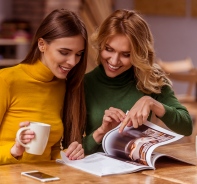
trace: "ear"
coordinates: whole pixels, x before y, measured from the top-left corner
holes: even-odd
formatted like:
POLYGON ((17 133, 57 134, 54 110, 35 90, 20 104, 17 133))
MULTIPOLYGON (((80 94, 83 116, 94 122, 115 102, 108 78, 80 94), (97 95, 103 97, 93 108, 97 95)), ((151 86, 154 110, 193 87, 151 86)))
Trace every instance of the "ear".
POLYGON ((39 38, 38 41, 38 47, 40 51, 40 52, 44 52, 46 47, 46 43, 44 39, 43 38, 39 38))

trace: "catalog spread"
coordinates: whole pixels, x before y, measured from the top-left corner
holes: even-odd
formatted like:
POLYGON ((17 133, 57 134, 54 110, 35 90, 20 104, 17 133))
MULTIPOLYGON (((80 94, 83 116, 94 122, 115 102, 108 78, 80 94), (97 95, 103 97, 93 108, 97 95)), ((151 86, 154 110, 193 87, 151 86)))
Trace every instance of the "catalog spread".
POLYGON ((178 140, 182 138, 183 136, 170 131, 156 125, 148 121, 138 128, 130 127, 125 127, 124 131, 121 133, 118 132, 120 125, 108 132, 104 137, 102 143, 103 148, 106 153, 96 153, 86 156, 84 159, 72 161, 67 158, 63 151, 61 154, 62 159, 59 159, 56 161, 95 175, 102 176, 118 174, 123 174, 135 172, 142 170, 149 169, 155 169, 155 162, 159 157, 163 156, 167 156, 172 158, 177 159, 177 158, 167 155, 155 152, 152 151, 159 146, 168 144, 178 140))

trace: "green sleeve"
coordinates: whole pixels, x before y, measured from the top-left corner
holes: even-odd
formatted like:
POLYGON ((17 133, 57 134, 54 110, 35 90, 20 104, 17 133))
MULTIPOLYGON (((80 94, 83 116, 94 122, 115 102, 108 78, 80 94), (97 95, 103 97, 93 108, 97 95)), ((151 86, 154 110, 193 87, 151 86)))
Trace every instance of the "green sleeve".
POLYGON ((162 88, 162 93, 158 95, 155 95, 155 99, 162 103, 164 107, 166 112, 165 112, 164 116, 160 118, 166 125, 169 128, 173 131, 180 134, 187 136, 191 135, 193 127, 191 126, 193 125, 191 117, 188 112, 186 108, 181 104, 175 96, 173 91, 172 91, 170 87, 166 86, 162 88))
POLYGON ((101 144, 99 144, 96 142, 95 141, 93 137, 93 133, 95 132, 92 132, 92 133, 88 135, 83 138, 83 146, 85 153, 85 155, 91 154, 97 152, 98 150, 101 146, 101 144))

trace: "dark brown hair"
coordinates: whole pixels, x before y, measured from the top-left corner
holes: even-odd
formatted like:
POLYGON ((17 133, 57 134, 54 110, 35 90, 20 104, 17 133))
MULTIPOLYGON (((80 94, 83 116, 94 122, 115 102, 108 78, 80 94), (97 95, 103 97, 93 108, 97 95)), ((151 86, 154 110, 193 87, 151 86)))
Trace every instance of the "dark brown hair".
POLYGON ((50 13, 42 22, 35 34, 28 54, 22 63, 28 63, 32 64, 42 57, 38 47, 38 39, 43 38, 49 45, 53 40, 65 37, 70 37, 80 35, 84 38, 85 45, 84 46, 84 52, 81 58, 79 63, 70 71, 67 77, 66 84, 66 91, 64 103, 63 119, 64 129, 64 139, 63 144, 66 148, 71 142, 76 141, 81 142, 82 136, 84 129, 85 123, 86 111, 84 93, 84 88, 83 81, 86 68, 87 65, 88 39, 86 27, 79 17, 74 12, 63 9, 55 10, 50 13))

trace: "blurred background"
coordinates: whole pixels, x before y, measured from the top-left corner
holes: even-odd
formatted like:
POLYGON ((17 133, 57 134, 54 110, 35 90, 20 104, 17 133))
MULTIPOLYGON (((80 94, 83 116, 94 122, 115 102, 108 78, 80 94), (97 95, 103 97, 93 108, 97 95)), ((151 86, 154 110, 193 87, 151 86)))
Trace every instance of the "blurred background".
MULTIPOLYGON (((197 26, 197 0, 35 0, 31 1, 23 0, 0 0, 0 67, 7 67, 19 62, 25 57, 33 34, 42 20, 48 13, 57 8, 64 8, 72 10, 80 15, 87 27, 89 35, 93 32, 104 19, 112 12, 117 9, 134 9, 140 12, 148 23, 154 36, 155 43, 156 57, 168 61, 185 59, 186 57, 190 57, 195 67, 197 67, 197 38, 196 34, 197 26)), ((95 58, 96 54, 90 45, 89 51, 87 72, 92 70, 95 66, 95 58)), ((174 88, 178 93, 183 91, 187 87, 174 81, 174 88)))

